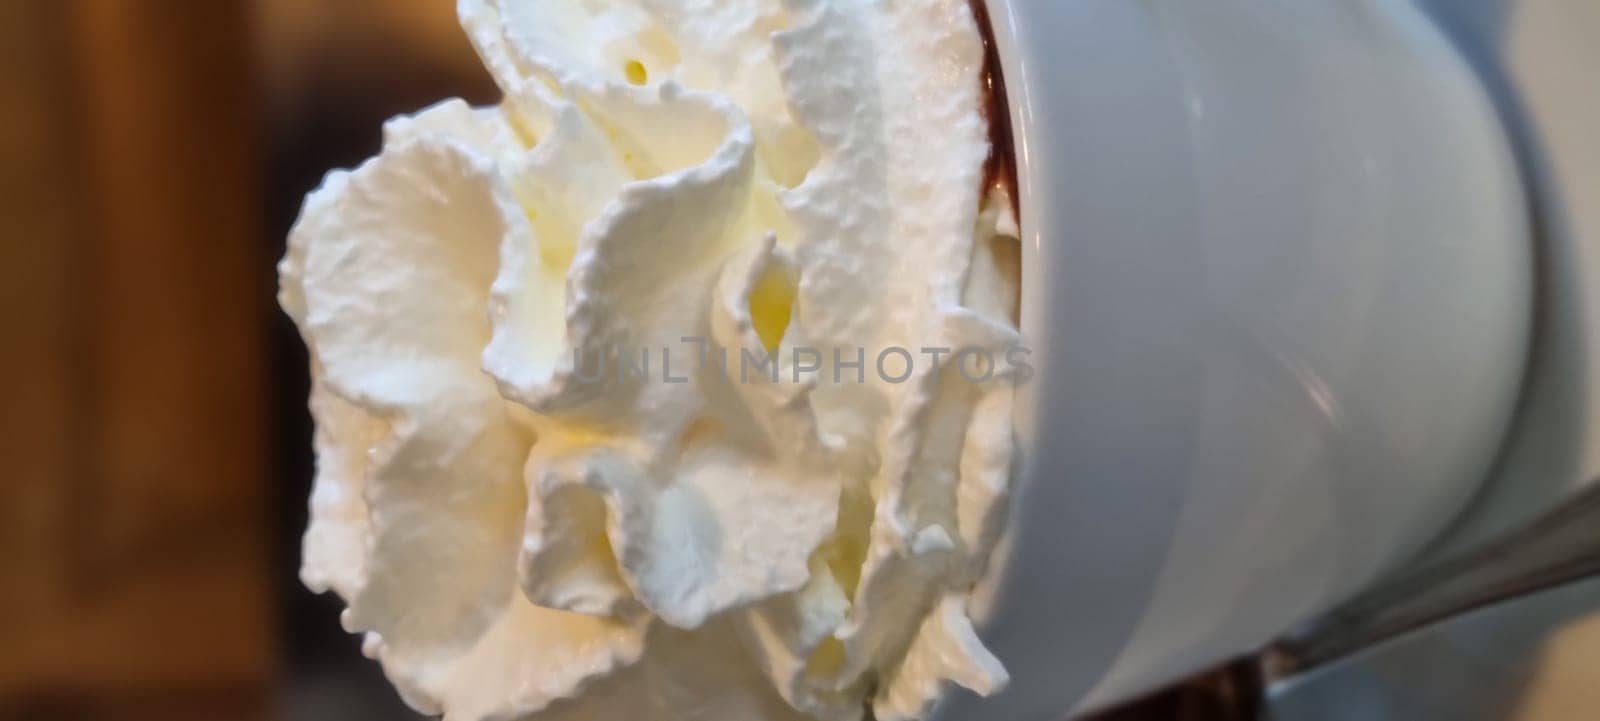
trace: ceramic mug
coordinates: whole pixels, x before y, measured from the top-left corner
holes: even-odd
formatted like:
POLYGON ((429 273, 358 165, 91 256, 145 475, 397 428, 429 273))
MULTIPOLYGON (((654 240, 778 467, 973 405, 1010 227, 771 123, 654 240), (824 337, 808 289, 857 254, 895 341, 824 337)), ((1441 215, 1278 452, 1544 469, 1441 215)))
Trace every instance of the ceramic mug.
POLYGON ((1024 248, 1023 329, 1037 375, 1023 390, 1017 418, 1024 458, 1007 542, 981 594, 982 635, 1012 673, 1010 688, 988 701, 957 692, 934 715, 942 720, 1048 721, 1122 701, 1258 646, 1371 585, 1433 540, 1479 489, 1511 419, 1530 339, 1534 261, 1523 194, 1507 140, 1483 88, 1441 33, 1408 0, 988 0, 1015 132, 1024 248))

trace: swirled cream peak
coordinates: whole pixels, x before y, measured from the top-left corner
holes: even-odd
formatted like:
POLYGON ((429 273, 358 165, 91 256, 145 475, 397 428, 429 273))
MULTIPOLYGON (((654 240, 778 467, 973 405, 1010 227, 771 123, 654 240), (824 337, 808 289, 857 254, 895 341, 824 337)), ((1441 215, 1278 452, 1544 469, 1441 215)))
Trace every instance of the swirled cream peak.
POLYGON ((982 349, 991 359, 1016 344, 1009 202, 980 193, 989 142, 981 107, 982 40, 965 0, 460 0, 461 21, 506 98, 492 109, 450 100, 386 125, 382 153, 354 170, 333 172, 307 200, 281 265, 281 301, 312 349, 318 470, 303 564, 304 582, 348 601, 345 621, 413 706, 454 720, 643 718, 718 721, 916 719, 954 682, 983 694, 1002 687, 1007 674, 973 633, 967 601, 999 533, 1012 458, 1011 384, 1003 372, 979 381, 928 362, 923 349, 982 349))

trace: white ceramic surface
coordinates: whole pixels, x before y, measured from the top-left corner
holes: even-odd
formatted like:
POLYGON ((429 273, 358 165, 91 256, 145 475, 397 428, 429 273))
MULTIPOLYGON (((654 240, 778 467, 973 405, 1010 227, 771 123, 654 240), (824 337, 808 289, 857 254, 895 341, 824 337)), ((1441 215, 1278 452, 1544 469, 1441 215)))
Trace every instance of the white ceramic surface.
POLYGON ((1360 590, 1434 539, 1477 491, 1512 418, 1529 342, 1533 261, 1521 185, 1501 127, 1474 76, 1427 18, 1404 0, 990 0, 1017 132, 1024 218, 1024 332, 1039 371, 1018 411, 1025 453, 1008 554, 997 570, 983 635, 1013 673, 1012 688, 987 702, 957 694, 937 714, 942 721, 1059 721, 1070 710, 1115 702, 1252 647, 1360 590))
MULTIPOLYGON (((1459 45, 1487 84, 1510 132, 1532 195, 1538 279, 1536 332, 1529 377, 1512 433, 1485 491, 1429 555, 1435 560, 1464 552, 1546 513, 1600 477, 1600 282, 1600 111, 1600 4, 1587 0, 1425 0, 1425 8, 1459 45)), ((1357 717, 1367 721, 1563 721, 1593 717, 1600 700, 1593 673, 1600 659, 1600 580, 1590 580, 1487 608, 1416 631, 1274 686, 1270 695, 1271 717, 1279 721, 1317 721, 1357 717)), ((1375 600, 1404 589, 1378 588, 1375 600)))
POLYGON ((1538 279, 1536 335, 1529 380, 1513 434, 1497 464, 1489 488, 1431 553, 1439 558, 1467 550, 1556 507, 1588 484, 1600 481, 1600 130, 1600 2, 1588 0, 1424 0, 1429 11, 1465 51, 1490 88, 1511 132, 1533 197, 1538 279))

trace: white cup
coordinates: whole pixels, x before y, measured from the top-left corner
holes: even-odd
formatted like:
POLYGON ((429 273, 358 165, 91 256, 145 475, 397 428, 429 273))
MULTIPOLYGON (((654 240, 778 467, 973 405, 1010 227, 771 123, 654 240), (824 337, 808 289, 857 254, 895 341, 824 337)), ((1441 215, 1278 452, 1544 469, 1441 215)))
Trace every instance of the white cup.
POLYGON ((1007 544, 985 589, 983 636, 1012 673, 1010 689, 987 701, 956 693, 935 715, 940 720, 1049 721, 1127 699, 1257 646, 1369 586, 1436 537, 1479 488, 1511 419, 1531 335, 1533 263, 1524 196, 1506 139, 1483 89, 1443 36, 1407 0, 989 0, 1016 136, 1024 251, 1023 328, 1037 376, 1023 389, 1018 418, 1024 457, 1007 544))

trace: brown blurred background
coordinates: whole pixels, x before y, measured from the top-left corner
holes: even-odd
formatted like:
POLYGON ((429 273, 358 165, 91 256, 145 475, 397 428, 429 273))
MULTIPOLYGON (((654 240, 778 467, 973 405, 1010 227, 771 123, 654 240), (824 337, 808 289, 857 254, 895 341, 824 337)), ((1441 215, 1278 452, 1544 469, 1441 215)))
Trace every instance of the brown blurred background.
POLYGON ((8 317, 0 366, 8 383, 0 445, 11 472, 0 497, 0 720, 411 719, 337 622, 338 604, 300 589, 295 571, 311 468, 303 349, 274 304, 274 265, 301 199, 329 168, 352 165, 377 151, 383 119, 454 95, 491 103, 496 94, 459 29, 448 0, 0 0, 0 288, 8 317))

